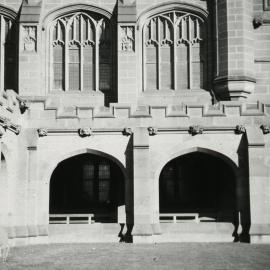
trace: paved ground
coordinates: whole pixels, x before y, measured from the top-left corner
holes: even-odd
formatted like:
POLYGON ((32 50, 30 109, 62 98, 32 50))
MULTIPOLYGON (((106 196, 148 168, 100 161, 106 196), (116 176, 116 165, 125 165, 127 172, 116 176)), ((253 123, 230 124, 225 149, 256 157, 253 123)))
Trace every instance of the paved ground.
POLYGON ((185 243, 173 244, 140 245, 124 244, 62 244, 31 246, 15 248, 12 249, 7 263, 0 263, 0 270, 53 270, 57 269, 72 270, 90 269, 101 270, 120 270, 124 269, 155 270, 159 269, 180 270, 223 270, 227 269, 244 270, 270 270, 270 245, 228 244, 185 243))

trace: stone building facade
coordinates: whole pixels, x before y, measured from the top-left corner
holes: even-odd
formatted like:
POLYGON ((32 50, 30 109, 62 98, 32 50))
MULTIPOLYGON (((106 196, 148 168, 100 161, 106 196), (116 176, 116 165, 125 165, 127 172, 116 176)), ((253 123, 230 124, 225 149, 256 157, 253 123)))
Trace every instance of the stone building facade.
POLYGON ((205 237, 210 241, 225 240, 260 242, 270 242, 270 4, 270 0, 152 0, 0 0, 0 125, 1 155, 0 188, 0 225, 5 226, 13 242, 43 242, 62 225, 49 226, 50 214, 94 214, 95 224, 121 223, 126 225, 126 236, 134 241, 190 241, 205 237), (164 223, 166 213, 171 219, 174 214, 180 214, 177 218, 189 222, 164 223))

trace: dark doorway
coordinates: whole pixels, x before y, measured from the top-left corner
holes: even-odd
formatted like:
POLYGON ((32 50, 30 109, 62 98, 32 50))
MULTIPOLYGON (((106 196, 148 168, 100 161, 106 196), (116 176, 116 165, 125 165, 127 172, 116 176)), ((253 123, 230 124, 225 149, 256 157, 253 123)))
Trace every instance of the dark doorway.
POLYGON ((119 166, 107 158, 92 154, 82 154, 60 162, 52 175, 50 183, 50 214, 76 214, 81 213, 90 214, 88 213, 94 214, 94 218, 96 222, 117 222, 117 207, 125 204, 124 198, 125 198, 124 176, 119 166))
POLYGON ((160 196, 160 213, 198 213, 200 217, 207 217, 214 221, 221 222, 234 222, 237 217, 236 206, 236 185, 234 172, 230 165, 225 162, 221 159, 205 153, 196 152, 181 156, 173 160, 166 164, 161 173, 160 178, 159 192, 160 196))

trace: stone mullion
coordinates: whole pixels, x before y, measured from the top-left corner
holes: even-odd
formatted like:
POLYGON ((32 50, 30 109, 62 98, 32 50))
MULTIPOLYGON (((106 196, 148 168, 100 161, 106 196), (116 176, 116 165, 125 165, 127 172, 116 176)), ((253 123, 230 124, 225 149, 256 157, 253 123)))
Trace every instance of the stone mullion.
POLYGON ((188 36, 189 34, 188 39, 189 39, 188 42, 188 85, 189 89, 192 89, 192 50, 191 46, 192 46, 190 42, 191 40, 191 31, 190 20, 191 20, 189 16, 188 19, 188 26, 187 24, 188 30, 188 36))
POLYGON ((143 91, 147 90, 146 89, 147 83, 146 84, 147 79, 146 74, 146 62, 147 52, 146 54, 147 48, 145 42, 145 27, 147 26, 144 26, 142 32, 143 33, 142 36, 142 53, 143 51, 142 55, 143 69, 143 91))
POLYGON ((4 48, 5 50, 4 43, 4 38, 5 32, 4 34, 5 28, 5 22, 3 16, 0 16, 0 90, 4 90, 4 48))
POLYGON ((83 42, 83 29, 82 16, 80 16, 80 90, 83 91, 84 89, 84 80, 83 67, 84 63, 83 50, 84 49, 83 42))
MULTIPOLYGON (((177 88, 177 63, 176 46, 177 39, 176 36, 176 26, 174 22, 175 20, 172 22, 174 23, 173 26, 173 87, 175 91, 177 88)), ((174 16, 175 18, 175 14, 174 12, 174 16)))
POLYGON ((68 75, 69 69, 69 26, 67 25, 65 29, 65 45, 64 50, 65 48, 64 59, 65 66, 64 70, 65 84, 65 91, 69 91, 69 73, 68 75))
POLYGON ((28 230, 29 236, 33 237, 38 235, 37 218, 37 178, 38 180, 37 173, 37 148, 34 146, 30 146, 32 147, 28 147, 28 184, 27 188, 28 198, 28 222, 27 220, 28 230))
POLYGON ((99 89, 99 42, 100 44, 99 39, 99 32, 100 22, 96 25, 95 34, 95 91, 98 91, 99 89))
POLYGON ((160 45, 161 41, 160 28, 160 18, 157 18, 157 39, 158 43, 157 47, 158 45, 157 60, 157 67, 158 65, 157 72, 157 89, 160 90, 161 90, 161 81, 162 83, 161 78, 161 43, 160 45))
POLYGON ((49 47, 49 68, 48 66, 50 78, 49 81, 49 91, 54 90, 54 75, 55 77, 54 70, 54 66, 53 43, 53 28, 52 26, 49 32, 49 38, 50 42, 49 47))

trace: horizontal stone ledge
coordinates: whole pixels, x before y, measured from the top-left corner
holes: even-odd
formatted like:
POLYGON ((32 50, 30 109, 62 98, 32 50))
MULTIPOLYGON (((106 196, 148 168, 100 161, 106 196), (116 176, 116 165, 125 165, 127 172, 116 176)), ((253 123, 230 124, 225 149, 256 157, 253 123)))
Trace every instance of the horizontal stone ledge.
MULTIPOLYGON (((80 135, 79 132, 80 128, 75 129, 59 128, 40 128, 36 130, 38 131, 40 137, 50 136, 65 135, 69 136, 80 135)), ((241 134, 245 133, 245 131, 237 133, 237 126, 202 126, 198 125, 202 133, 222 133, 220 134, 228 133, 241 134)), ((182 127, 155 127, 157 133, 153 135, 170 133, 171 134, 175 133, 176 134, 181 134, 190 133, 192 127, 197 128, 197 125, 191 125, 182 127)), ((88 136, 97 135, 109 134, 116 135, 124 135, 125 127, 121 128, 91 128, 89 125, 89 129, 91 129, 91 135, 88 136)), ((130 126, 131 130, 130 136, 133 132, 132 129, 135 127, 130 126)), ((245 126, 237 125, 239 126, 243 127, 245 126)), ((260 127, 257 128, 260 129, 260 127)))

